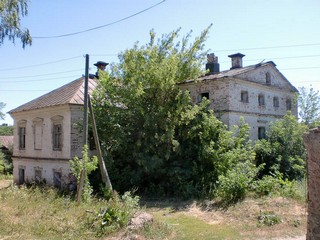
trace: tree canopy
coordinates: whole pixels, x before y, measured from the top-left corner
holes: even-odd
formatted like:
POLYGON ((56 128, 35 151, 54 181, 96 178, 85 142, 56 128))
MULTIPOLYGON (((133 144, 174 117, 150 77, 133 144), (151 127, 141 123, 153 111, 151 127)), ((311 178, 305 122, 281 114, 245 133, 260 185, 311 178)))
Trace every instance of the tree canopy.
POLYGON ((28 45, 31 45, 32 41, 30 34, 28 29, 22 29, 20 24, 21 18, 26 16, 28 13, 28 0, 0 0, 0 44, 1 46, 4 42, 5 38, 8 38, 9 41, 15 42, 16 38, 20 39, 22 43, 23 48, 28 45))
POLYGON ((101 73, 99 79, 100 83, 94 95, 94 108, 102 147, 105 151, 110 177, 116 190, 123 191, 136 187, 145 194, 172 195, 188 196, 196 194, 207 193, 213 189, 219 175, 223 174, 236 162, 248 159, 253 159, 253 150, 247 142, 247 132, 248 128, 245 124, 234 134, 228 131, 225 125, 215 117, 209 107, 209 100, 204 100, 198 105, 191 105, 191 100, 188 92, 180 90, 178 84, 182 81, 195 78, 204 73, 202 67, 207 53, 203 50, 204 44, 209 28, 204 30, 200 36, 190 43, 190 34, 178 41, 179 29, 157 39, 154 31, 150 31, 150 42, 142 46, 135 45, 119 55, 120 63, 112 65, 110 73, 101 73))
POLYGON ((308 89, 304 87, 299 88, 300 94, 298 98, 299 116, 302 122, 311 127, 313 127, 317 124, 319 124, 320 118, 320 98, 319 91, 316 91, 311 87, 308 89))

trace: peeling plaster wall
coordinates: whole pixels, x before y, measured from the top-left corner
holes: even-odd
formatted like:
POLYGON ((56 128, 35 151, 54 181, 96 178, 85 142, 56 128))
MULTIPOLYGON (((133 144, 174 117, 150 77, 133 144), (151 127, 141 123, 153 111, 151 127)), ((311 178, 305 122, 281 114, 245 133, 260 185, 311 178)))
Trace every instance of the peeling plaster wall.
POLYGON ((316 128, 318 129, 314 129, 304 136, 304 141, 307 151, 308 155, 307 162, 308 186, 308 217, 307 236, 307 240, 320 240, 320 127, 316 128))
POLYGON ((267 66, 252 72, 240 74, 237 78, 230 77, 216 78, 202 81, 186 83, 180 85, 180 89, 189 91, 193 103, 199 102, 202 93, 209 93, 210 106, 214 111, 215 115, 219 118, 231 129, 233 125, 239 125, 241 116, 251 126, 250 135, 251 140, 258 140, 258 128, 264 126, 267 131, 271 122, 282 118, 287 112, 286 100, 291 98, 292 106, 291 111, 294 116, 297 116, 297 107, 295 103, 295 92, 293 92, 288 82, 284 80, 282 76, 270 66, 267 66), (248 91, 248 103, 241 102, 241 92, 248 91), (264 106, 259 106, 258 95, 264 95, 264 106), (271 81, 270 85, 266 85, 266 72, 270 73, 271 81), (279 107, 274 107, 274 97, 278 97, 279 103, 279 107))

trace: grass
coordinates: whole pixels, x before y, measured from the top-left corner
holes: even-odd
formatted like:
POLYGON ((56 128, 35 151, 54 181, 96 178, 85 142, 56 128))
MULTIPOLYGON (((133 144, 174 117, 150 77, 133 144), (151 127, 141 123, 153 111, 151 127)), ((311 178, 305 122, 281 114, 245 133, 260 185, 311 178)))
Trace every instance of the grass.
POLYGON ((150 202, 145 202, 141 210, 151 213, 154 217, 153 223, 138 230, 130 230, 126 228, 117 229, 113 232, 102 233, 98 231, 96 216, 100 208, 104 208, 111 203, 94 197, 91 203, 78 205, 69 196, 61 196, 53 188, 19 187, 10 184, 5 188, 0 189, 0 239, 125 239, 160 239, 176 240, 201 239, 263 239, 291 236, 303 236, 306 232, 306 218, 305 203, 299 200, 279 197, 248 198, 227 208, 223 208, 215 202, 176 202, 172 201, 150 202), (273 222, 271 224, 264 224, 264 220, 273 222), (133 238, 134 234, 139 237, 133 238))

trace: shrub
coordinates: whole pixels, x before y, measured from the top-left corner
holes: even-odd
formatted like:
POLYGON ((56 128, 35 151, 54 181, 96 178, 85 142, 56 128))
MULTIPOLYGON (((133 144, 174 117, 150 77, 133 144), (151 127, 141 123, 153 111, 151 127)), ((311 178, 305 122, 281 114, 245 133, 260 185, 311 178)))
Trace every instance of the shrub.
POLYGON ((258 217, 259 224, 262 225, 268 226, 272 226, 281 222, 281 221, 280 217, 275 214, 271 211, 261 212, 260 210, 260 213, 258 217))
POLYGON ((219 197, 226 202, 236 202, 244 198, 246 194, 251 188, 254 178, 258 175, 259 169, 252 162, 248 161, 244 162, 237 163, 235 167, 227 171, 226 175, 219 176, 217 195, 219 197))

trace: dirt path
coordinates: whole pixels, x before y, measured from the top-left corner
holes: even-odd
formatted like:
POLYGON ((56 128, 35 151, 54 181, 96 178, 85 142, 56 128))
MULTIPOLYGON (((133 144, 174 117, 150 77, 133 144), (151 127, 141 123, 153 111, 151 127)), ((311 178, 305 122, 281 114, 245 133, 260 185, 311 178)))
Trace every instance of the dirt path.
POLYGON ((0 180, 0 189, 7 188, 8 187, 12 184, 12 180, 0 180))

